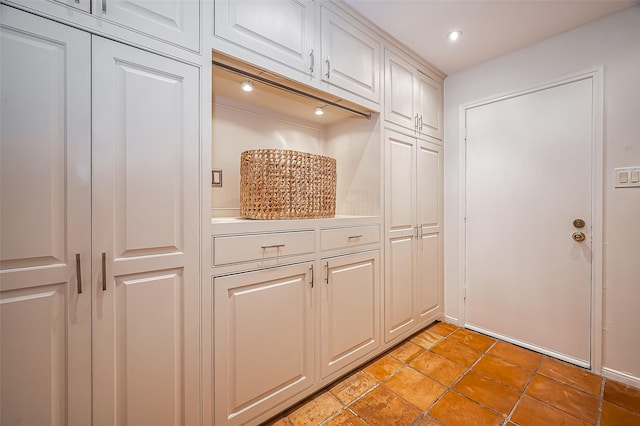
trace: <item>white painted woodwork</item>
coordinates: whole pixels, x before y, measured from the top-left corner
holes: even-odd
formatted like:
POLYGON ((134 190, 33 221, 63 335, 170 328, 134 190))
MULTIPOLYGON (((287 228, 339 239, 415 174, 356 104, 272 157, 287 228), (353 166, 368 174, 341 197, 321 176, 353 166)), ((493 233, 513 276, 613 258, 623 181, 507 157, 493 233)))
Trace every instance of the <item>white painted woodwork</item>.
POLYGON ((215 2, 215 35, 280 63, 310 76, 314 76, 314 71, 320 68, 320 60, 319 53, 314 51, 315 35, 316 31, 315 22, 315 6, 313 0, 261 0, 223 0, 215 2))
POLYGON ((145 34, 163 41, 195 51, 199 51, 200 40, 200 2, 195 0, 150 1, 145 0, 93 0, 93 13, 102 19, 107 20, 145 34))
POLYGON ((277 404, 302 392, 314 383, 314 306, 312 294, 312 273, 311 262, 213 278, 215 354, 215 378, 214 403, 216 424, 250 424, 254 418, 277 404))
POLYGON ((385 338, 387 342, 406 333, 438 314, 442 304, 441 243, 439 236, 441 232, 442 165, 441 146, 388 130, 385 134, 385 162, 386 166, 385 189, 386 198, 385 247, 385 338))
POLYGON ((371 225, 367 226, 340 228, 321 229, 320 233, 320 238, 321 250, 325 251, 347 247, 351 247, 380 242, 379 241, 380 238, 378 225, 371 225))
POLYGON ((315 251, 315 232, 311 230, 304 231, 265 233, 241 235, 214 236, 213 240, 214 266, 265 259, 278 258, 296 255, 312 253, 315 251))
POLYGON ((380 331, 379 273, 379 252, 376 250, 367 252, 322 259, 323 271, 323 281, 317 283, 321 288, 320 300, 321 310, 321 374, 323 378, 338 371, 381 346, 380 331))
POLYGON ((384 101, 385 115, 385 120, 412 130, 417 135, 423 135, 433 137, 442 140, 443 136, 443 113, 442 84, 434 78, 430 77, 428 72, 407 58, 386 49, 385 54, 385 97, 384 101))
POLYGON ((93 425, 138 424, 172 425, 197 423, 199 408, 199 261, 199 172, 197 168, 199 148, 198 70, 194 67, 94 36, 92 65, 93 213, 92 262, 94 266, 93 343, 93 425), (106 255, 106 276, 101 273, 101 253, 106 255))
POLYGON ((419 128, 418 133, 421 135, 427 135, 442 140, 444 132, 443 125, 443 99, 442 92, 443 90, 442 83, 426 75, 425 72, 418 69, 415 75, 416 79, 416 93, 415 97, 417 105, 415 110, 419 116, 419 128))
POLYGON ((590 366, 590 353, 592 224, 591 213, 593 106, 592 77, 575 81, 482 105, 467 111, 467 171, 466 178, 467 246, 467 291, 466 324, 506 338, 586 367, 590 366), (585 233, 588 238, 582 243, 572 240, 572 233, 577 231, 585 233), (586 221, 586 227, 577 230, 572 223, 577 217, 586 221))
POLYGON ((345 15, 341 16, 321 5, 321 67, 322 71, 321 80, 331 85, 339 87, 377 103, 380 101, 380 43, 370 31, 345 15))
POLYGON ((91 1, 93 0, 53 0, 60 3, 66 6, 81 10, 85 12, 90 13, 91 7, 91 1))
POLYGON ((90 378, 91 361, 90 180, 90 75, 87 70, 90 53, 90 35, 1 5, 0 10, 0 93, 2 108, 0 119, 0 342, 3 351, 0 360, 0 425, 22 424, 83 426, 91 423, 90 378), (76 270, 76 253, 81 257, 82 293, 78 294, 76 270))

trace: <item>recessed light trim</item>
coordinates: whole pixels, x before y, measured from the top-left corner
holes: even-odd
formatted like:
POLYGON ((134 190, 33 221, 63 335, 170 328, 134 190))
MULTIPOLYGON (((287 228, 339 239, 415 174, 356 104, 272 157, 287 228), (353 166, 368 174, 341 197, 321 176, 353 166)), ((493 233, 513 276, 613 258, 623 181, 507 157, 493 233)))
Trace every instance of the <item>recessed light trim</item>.
POLYGON ((324 112, 323 107, 316 107, 314 111, 315 115, 320 116, 324 114, 324 112))
POLYGON ((455 30, 448 33, 447 38, 451 41, 453 42, 458 41, 462 34, 462 31, 458 30, 455 30))

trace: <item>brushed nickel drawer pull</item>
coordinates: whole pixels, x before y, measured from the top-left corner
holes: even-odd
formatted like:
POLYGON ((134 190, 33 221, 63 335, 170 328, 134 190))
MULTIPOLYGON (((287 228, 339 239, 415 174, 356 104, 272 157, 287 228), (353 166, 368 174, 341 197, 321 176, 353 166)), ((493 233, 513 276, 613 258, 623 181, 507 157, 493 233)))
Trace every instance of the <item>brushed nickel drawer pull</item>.
POLYGON ((349 240, 362 238, 364 236, 362 235, 352 235, 354 236, 349 236, 348 239, 349 240))
POLYGON ((81 261, 80 257, 81 257, 80 253, 76 253, 75 257, 76 259, 76 265, 77 285, 77 290, 78 294, 82 294, 82 288, 81 267, 81 261))
POLYGON ((285 247, 285 244, 277 244, 273 245, 264 245, 260 247, 263 249, 276 248, 280 248, 285 247))
POLYGON ((104 252, 103 251, 101 256, 102 268, 102 290, 106 292, 106 253, 104 252))

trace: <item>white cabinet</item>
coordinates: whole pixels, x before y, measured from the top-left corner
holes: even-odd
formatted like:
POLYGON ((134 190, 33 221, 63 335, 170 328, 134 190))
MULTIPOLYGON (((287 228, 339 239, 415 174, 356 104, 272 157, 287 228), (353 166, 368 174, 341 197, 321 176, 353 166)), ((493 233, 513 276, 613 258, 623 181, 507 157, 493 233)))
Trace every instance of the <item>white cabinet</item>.
POLYGON ((216 36, 243 47, 301 73, 312 77, 319 60, 315 51, 315 5, 313 0, 218 0, 214 2, 215 27, 214 32, 216 36))
POLYGON ((1 219, 0 310, 2 329, 1 386, 12 391, 2 393, 2 424, 59 424, 78 425, 149 424, 160 425, 197 424, 199 420, 199 166, 199 76, 196 68, 97 37, 2 5, 2 48, 1 219))
POLYGON ((313 271, 311 262, 213 278, 215 353, 215 424, 228 424, 232 425, 256 423, 253 419, 279 403, 295 396, 314 384, 314 330, 313 271))
POLYGON ((199 236, 199 88, 197 68, 94 36, 92 66, 92 158, 93 190, 92 213, 92 262, 94 266, 93 341, 93 425, 132 424, 174 425, 198 423, 199 399, 199 236))
POLYGON ((379 79, 380 71, 380 41, 365 27, 351 18, 344 15, 342 16, 322 5, 321 10, 321 23, 322 81, 334 86, 341 88, 377 103, 380 101, 379 79))
POLYGON ((91 215, 91 179, 90 76, 88 69, 91 47, 89 34, 2 6, 0 10, 1 23, 0 48, 0 91, 2 110, 0 118, 0 345, 2 352, 0 359, 0 424, 60 425, 81 426, 91 424, 91 215))
POLYGON ((380 347, 379 262, 379 250, 322 259, 323 278, 319 285, 321 289, 320 299, 321 311, 321 374, 324 378, 336 372, 380 347))
POLYGON ((104 28, 104 22, 112 22, 115 26, 124 28, 176 46, 196 52, 200 51, 200 0, 175 0, 165 1, 133 0, 11 0, 24 7, 65 20, 71 19, 73 23, 84 24, 92 27, 96 24, 69 9, 77 9, 99 19, 97 26, 98 31, 112 31, 104 28))
POLYGON ((385 135, 386 191, 385 242, 386 246, 385 261, 385 338, 388 342, 413 330, 441 313, 442 307, 442 198, 442 163, 441 148, 438 144, 425 141, 387 130, 385 135))
POLYGON ((412 130, 417 135, 424 135, 433 137, 441 140, 443 136, 442 97, 442 84, 434 78, 429 77, 426 70, 420 68, 409 60, 398 55, 389 50, 385 50, 385 97, 384 101, 385 113, 385 120, 412 130))
POLYGON ((107 20, 164 41, 195 51, 199 51, 200 25, 200 0, 181 0, 159 1, 137 0, 93 0, 93 13, 99 15, 101 19, 107 20))

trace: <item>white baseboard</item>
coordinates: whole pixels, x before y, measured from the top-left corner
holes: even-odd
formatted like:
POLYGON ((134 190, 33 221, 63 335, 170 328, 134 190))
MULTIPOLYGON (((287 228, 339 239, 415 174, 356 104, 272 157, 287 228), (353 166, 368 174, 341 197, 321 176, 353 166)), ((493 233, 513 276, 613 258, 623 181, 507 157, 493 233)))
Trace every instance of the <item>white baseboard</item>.
POLYGON ((603 367, 602 371, 602 375, 607 378, 614 380, 618 382, 638 388, 640 388, 640 377, 636 377, 630 374, 622 372, 617 371, 606 367, 603 367))
POLYGON ((462 326, 459 324, 459 320, 456 318, 445 315, 444 321, 447 323, 450 323, 458 326, 462 326))

